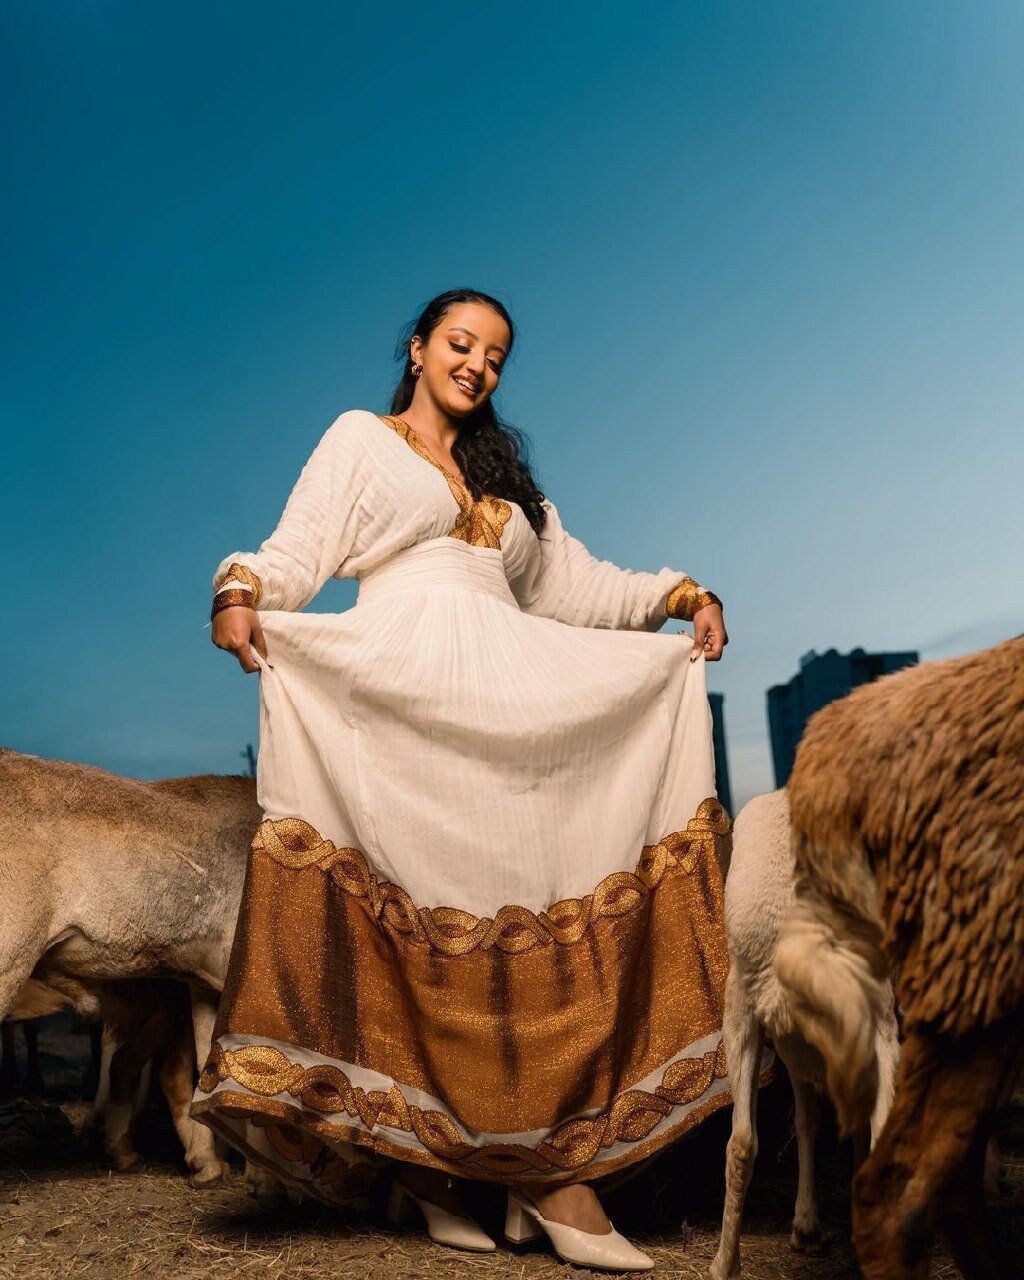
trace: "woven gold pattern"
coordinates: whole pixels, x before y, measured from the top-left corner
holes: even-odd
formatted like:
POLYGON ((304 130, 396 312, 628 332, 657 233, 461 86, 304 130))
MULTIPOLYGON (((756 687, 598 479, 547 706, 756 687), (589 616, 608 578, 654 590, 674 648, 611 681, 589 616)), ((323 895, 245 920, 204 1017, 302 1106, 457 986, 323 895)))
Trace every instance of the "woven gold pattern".
POLYGON ((243 588, 221 588, 214 597, 211 607, 211 617, 225 608, 239 606, 253 608, 253 593, 243 588))
POLYGON ((247 566, 234 562, 229 567, 222 579, 222 583, 231 580, 243 583, 249 586, 252 592, 251 607, 256 608, 262 595, 262 584, 260 578, 247 566))
MULTIPOLYGON (((292 1114, 300 1124, 304 1110, 316 1113, 316 1132, 330 1135, 334 1126, 322 1116, 347 1115, 369 1130, 379 1125, 413 1134, 421 1145, 434 1156, 463 1166, 468 1177, 475 1173, 504 1174, 543 1173, 553 1170, 573 1171, 592 1161, 601 1149, 642 1140, 677 1107, 696 1102, 716 1080, 728 1074, 723 1040, 714 1050, 670 1064, 654 1090, 625 1089, 599 1115, 568 1119, 534 1146, 517 1143, 494 1143, 475 1147, 465 1141, 450 1115, 439 1109, 425 1109, 407 1101, 397 1083, 387 1090, 366 1090, 352 1084, 342 1068, 326 1064, 304 1068, 274 1046, 257 1044, 226 1051, 214 1042, 198 1085, 206 1093, 228 1079, 262 1100, 285 1092, 295 1099, 300 1107, 277 1103, 270 1114, 292 1114)), ((339 1139, 351 1138, 351 1128, 343 1125, 336 1134, 339 1139)), ((288 1151, 304 1151, 297 1134, 288 1151)))
POLYGON ((598 883, 593 892, 581 898, 560 900, 538 914, 520 905, 502 906, 493 918, 479 917, 455 907, 417 907, 407 892, 391 882, 381 881, 371 870, 363 853, 354 847, 337 847, 301 818, 264 820, 253 839, 251 849, 262 851, 284 867, 299 870, 316 865, 344 891, 364 900, 377 920, 414 945, 428 947, 446 956, 463 956, 475 950, 495 949, 516 955, 540 946, 578 943, 597 919, 625 916, 636 910, 667 873, 691 874, 704 854, 715 854, 715 840, 729 835, 729 817, 718 799, 704 799, 684 830, 670 833, 655 844, 645 846, 634 871, 613 872, 598 883))
POLYGON ((691 622, 696 612, 710 604, 722 604, 714 593, 701 588, 692 578, 687 577, 675 586, 667 598, 666 609, 668 617, 691 622))
POLYGON ((405 440, 414 451, 438 469, 445 476, 452 494, 461 509, 449 535, 470 545, 500 549, 502 531, 511 514, 511 506, 507 501, 486 493, 479 501, 475 500, 464 481, 437 460, 413 428, 396 415, 384 415, 380 419, 405 440))

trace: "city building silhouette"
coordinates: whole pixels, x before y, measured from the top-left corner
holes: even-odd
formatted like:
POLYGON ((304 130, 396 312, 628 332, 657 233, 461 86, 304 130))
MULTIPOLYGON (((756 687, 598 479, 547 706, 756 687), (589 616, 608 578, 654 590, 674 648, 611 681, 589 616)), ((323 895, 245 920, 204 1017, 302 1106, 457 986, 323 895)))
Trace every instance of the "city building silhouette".
POLYGON ((878 677, 918 663, 920 655, 915 651, 868 653, 860 646, 845 655, 833 648, 820 655, 812 650, 800 658, 800 671, 787 683, 774 686, 766 692, 772 754, 776 785, 785 786, 792 768, 796 750, 808 718, 815 712, 853 689, 878 677))
POLYGON ((713 725, 713 746, 717 796, 731 816, 733 815, 727 757, 724 718, 724 695, 720 693, 708 693, 712 713, 713 725))

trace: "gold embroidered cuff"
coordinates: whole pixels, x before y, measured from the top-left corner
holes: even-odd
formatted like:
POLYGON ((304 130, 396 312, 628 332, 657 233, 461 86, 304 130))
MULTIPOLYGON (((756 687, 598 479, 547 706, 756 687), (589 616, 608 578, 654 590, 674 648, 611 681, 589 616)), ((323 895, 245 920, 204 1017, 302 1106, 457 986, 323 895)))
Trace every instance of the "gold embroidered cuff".
POLYGON ((262 594, 262 584, 258 576, 247 566, 234 562, 229 567, 222 581, 234 580, 245 584, 250 587, 252 592, 251 607, 257 607, 262 594))
POLYGON ((714 593, 703 588, 691 578, 686 577, 669 594, 666 604, 666 616, 691 622, 696 612, 710 604, 718 604, 721 608, 722 602, 714 593))
POLYGON ((211 608, 211 618, 222 609, 235 606, 254 607, 253 598, 253 593, 243 588, 226 588, 218 592, 214 597, 211 608))

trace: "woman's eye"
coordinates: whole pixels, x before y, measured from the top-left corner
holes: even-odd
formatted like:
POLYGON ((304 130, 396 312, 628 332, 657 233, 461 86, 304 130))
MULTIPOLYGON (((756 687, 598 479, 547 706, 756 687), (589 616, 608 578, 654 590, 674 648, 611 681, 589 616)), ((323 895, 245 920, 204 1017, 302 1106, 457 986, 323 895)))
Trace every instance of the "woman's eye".
MULTIPOLYGON (((451 348, 461 353, 467 353, 470 349, 468 346, 457 343, 449 339, 451 348)), ((496 373, 500 374, 502 370, 502 363, 494 360, 489 360, 488 362, 496 373)))

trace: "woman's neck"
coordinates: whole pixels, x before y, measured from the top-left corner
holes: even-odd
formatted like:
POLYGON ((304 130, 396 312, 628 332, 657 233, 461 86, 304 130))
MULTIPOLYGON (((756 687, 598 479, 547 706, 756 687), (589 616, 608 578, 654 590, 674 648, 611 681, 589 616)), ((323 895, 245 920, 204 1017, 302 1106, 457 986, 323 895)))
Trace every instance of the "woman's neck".
POLYGON ((437 446, 448 453, 458 438, 459 429, 455 421, 435 404, 431 401, 417 403, 415 399, 406 411, 398 415, 414 429, 424 440, 437 446))

